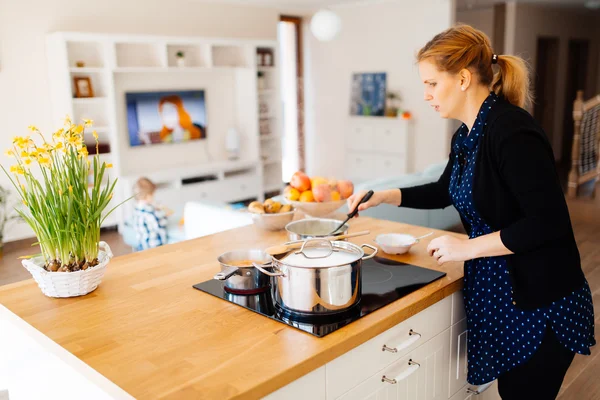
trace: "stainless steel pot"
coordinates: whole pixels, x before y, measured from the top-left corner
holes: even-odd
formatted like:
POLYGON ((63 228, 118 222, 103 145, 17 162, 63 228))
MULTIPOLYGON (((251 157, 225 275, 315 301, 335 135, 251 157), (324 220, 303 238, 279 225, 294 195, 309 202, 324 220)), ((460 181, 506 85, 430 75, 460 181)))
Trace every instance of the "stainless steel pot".
POLYGON ((362 291, 361 280, 361 272, 362 260, 374 257, 377 253, 377 248, 366 244, 360 246, 347 242, 338 241, 332 242, 321 239, 312 239, 305 242, 301 250, 272 257, 272 272, 255 263, 255 267, 267 275, 275 277, 274 298, 277 304, 287 310, 298 313, 312 315, 333 314, 345 311, 360 301, 362 291), (372 254, 366 255, 363 250, 364 246, 373 250, 372 254))
POLYGON ((220 255, 218 259, 221 266, 221 272, 215 275, 213 279, 225 281, 225 289, 231 293, 246 294, 258 293, 267 290, 270 285, 271 278, 263 273, 252 265, 246 266, 239 265, 239 261, 248 260, 260 263, 265 270, 269 269, 270 263, 270 256, 262 250, 254 249, 249 250, 240 250, 227 252, 220 255))
MULTIPOLYGON (((287 224, 285 228, 288 233, 289 241, 303 240, 322 237, 326 237, 337 227, 343 222, 342 220, 315 218, 311 218, 309 219, 304 219, 291 222, 287 224)), ((346 224, 335 233, 339 235, 346 234, 350 225, 346 224)))

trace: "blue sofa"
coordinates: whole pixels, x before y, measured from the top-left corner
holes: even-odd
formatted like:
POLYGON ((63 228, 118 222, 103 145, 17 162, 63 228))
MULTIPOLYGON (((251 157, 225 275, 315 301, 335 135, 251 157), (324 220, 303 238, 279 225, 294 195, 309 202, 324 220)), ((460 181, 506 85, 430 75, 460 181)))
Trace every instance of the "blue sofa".
MULTIPOLYGON (((448 229, 457 225, 462 224, 459 215, 453 206, 446 207, 445 209, 427 210, 412 209, 403 207, 396 207, 389 205, 382 205, 362 212, 361 215, 382 219, 439 229, 448 229)), ((414 186, 431 182, 438 180, 444 169, 447 163, 447 160, 441 163, 432 165, 421 172, 406 174, 391 178, 384 178, 355 183, 355 191, 371 189, 375 191, 414 186)))

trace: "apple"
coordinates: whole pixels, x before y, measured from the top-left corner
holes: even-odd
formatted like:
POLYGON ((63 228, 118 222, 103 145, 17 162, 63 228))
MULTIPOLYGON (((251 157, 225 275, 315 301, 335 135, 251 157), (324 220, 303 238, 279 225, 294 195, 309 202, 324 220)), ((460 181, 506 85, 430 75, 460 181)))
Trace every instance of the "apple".
POLYGON ((345 180, 341 180, 343 181, 338 181, 338 190, 342 199, 346 199, 352 195, 354 190, 353 182, 345 180))
POLYGON ((292 176, 291 180, 290 185, 291 186, 296 189, 300 192, 303 192, 311 189, 311 183, 310 179, 307 175, 300 171, 298 171, 292 176))
POLYGON ((296 189, 288 185, 285 189, 284 192, 284 196, 289 200, 293 201, 297 201, 298 200, 300 196, 300 192, 296 189))
POLYGON ((316 202, 326 202, 331 201, 331 189, 329 185, 325 183, 326 184, 319 184, 315 187, 312 189, 314 198, 316 202))

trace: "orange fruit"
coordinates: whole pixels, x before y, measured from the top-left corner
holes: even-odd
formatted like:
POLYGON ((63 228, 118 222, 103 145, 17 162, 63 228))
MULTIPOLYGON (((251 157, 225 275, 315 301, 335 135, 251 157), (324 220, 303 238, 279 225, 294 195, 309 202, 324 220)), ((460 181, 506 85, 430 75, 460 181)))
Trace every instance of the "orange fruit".
POLYGON ((293 201, 297 201, 300 197, 300 192, 295 188, 289 187, 289 190, 287 187, 286 190, 285 195, 288 200, 293 201))
POLYGON ((339 201, 341 198, 341 196, 339 192, 337 191, 332 191, 331 194, 331 200, 334 201, 339 201))
POLYGON ((314 202, 315 200, 311 190, 306 190, 300 194, 299 201, 302 202, 314 202))
POLYGON ((320 184, 327 184, 329 183, 328 180, 322 177, 314 177, 310 179, 311 181, 311 188, 313 188, 313 189, 320 184))

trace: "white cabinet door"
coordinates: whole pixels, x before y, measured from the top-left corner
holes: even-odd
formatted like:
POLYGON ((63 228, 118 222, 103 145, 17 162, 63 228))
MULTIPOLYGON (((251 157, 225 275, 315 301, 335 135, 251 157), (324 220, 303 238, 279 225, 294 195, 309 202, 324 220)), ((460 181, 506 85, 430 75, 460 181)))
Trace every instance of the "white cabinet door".
POLYGON ((392 156, 384 155, 380 155, 376 157, 375 164, 375 171, 376 177, 380 178, 391 177, 396 177, 402 175, 406 173, 406 158, 400 155, 392 156))
POLYGON ((407 122, 400 120, 389 120, 385 125, 377 126, 375 133, 375 140, 374 142, 375 150, 384 153, 400 154, 405 156, 407 152, 407 122))
POLYGON ((354 150, 366 151, 370 151, 374 149, 375 142, 374 139, 374 131, 373 126, 365 123, 359 123, 351 122, 349 126, 348 133, 348 137, 346 141, 348 148, 354 150))
POLYGON ((377 177, 376 168, 375 157, 371 154, 360 152, 349 152, 347 155, 347 169, 348 179, 363 181, 377 177))
POLYGON ((465 318, 460 321, 451 327, 450 359, 449 394, 448 398, 455 394, 467 384, 467 338, 468 336, 466 318, 465 318))
POLYGON ((361 384, 343 395, 338 399, 349 400, 377 400, 381 399, 392 400, 446 400, 448 396, 447 389, 450 329, 446 330, 419 347, 397 362, 390 365, 361 384))

